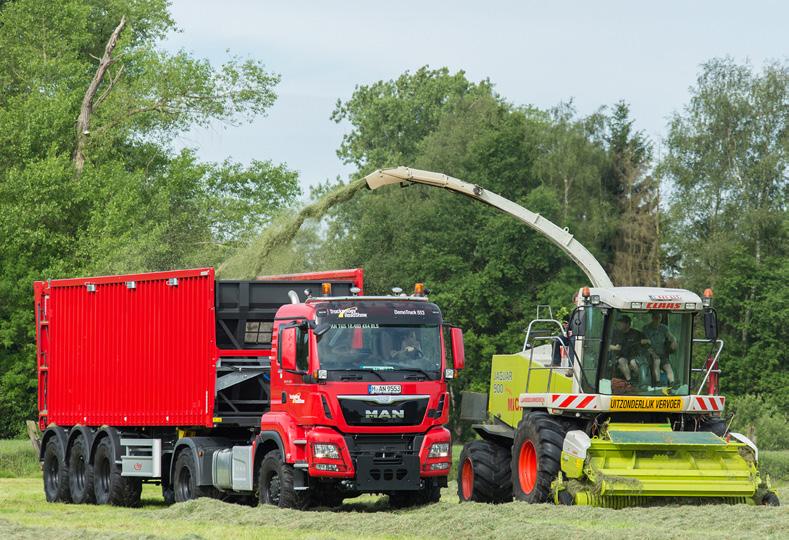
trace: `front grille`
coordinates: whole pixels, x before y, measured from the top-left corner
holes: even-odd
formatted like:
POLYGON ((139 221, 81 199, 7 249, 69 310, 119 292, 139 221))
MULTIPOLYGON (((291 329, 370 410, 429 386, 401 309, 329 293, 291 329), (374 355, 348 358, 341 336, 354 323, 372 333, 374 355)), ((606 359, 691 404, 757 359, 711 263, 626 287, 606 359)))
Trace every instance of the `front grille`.
POLYGON ((418 425, 423 421, 428 403, 428 398, 411 399, 388 404, 383 404, 373 401, 340 398, 339 403, 346 422, 350 425, 360 425, 401 426, 418 425))

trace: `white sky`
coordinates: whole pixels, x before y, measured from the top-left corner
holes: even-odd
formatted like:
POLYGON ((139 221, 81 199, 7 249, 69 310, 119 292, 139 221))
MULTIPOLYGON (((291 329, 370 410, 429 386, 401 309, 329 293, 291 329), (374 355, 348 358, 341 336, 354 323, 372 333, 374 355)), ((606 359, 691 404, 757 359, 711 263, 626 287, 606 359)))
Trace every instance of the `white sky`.
POLYGON ((196 129, 174 143, 195 148, 202 159, 211 161, 269 159, 299 171, 303 187, 352 171, 335 154, 347 125, 337 125, 329 119, 337 99, 349 99, 356 85, 392 78, 423 65, 464 69, 471 80, 490 78, 499 94, 517 105, 531 104, 544 108, 572 99, 581 115, 623 99, 629 102, 637 127, 656 140, 664 135, 668 116, 686 103, 700 63, 713 57, 726 55, 761 66, 765 60, 789 58, 789 1, 656 1, 651 2, 617 1, 492 2, 405 0, 393 2, 353 1, 245 1, 173 0, 172 13, 182 32, 172 35, 164 45, 169 50, 184 49, 218 64, 231 54, 263 60, 268 70, 282 75, 277 101, 267 116, 241 127, 196 129))

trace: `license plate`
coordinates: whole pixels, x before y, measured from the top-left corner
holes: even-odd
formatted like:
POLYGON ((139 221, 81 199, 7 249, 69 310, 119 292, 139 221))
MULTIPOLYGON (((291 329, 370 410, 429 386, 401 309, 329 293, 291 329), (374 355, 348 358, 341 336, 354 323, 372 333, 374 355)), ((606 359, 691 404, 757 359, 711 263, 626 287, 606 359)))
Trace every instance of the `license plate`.
POLYGON ((401 385, 378 385, 372 384, 368 386, 368 394, 401 394, 401 385))

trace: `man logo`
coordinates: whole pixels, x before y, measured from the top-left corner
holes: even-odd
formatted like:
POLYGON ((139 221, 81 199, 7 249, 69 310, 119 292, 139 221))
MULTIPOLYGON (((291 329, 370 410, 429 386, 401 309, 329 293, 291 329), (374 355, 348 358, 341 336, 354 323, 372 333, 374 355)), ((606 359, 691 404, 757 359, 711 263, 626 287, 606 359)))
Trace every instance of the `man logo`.
POLYGON ((365 419, 405 419, 405 411, 396 409, 390 410, 379 410, 381 411, 375 409, 371 410, 367 409, 369 410, 365 410, 365 419))

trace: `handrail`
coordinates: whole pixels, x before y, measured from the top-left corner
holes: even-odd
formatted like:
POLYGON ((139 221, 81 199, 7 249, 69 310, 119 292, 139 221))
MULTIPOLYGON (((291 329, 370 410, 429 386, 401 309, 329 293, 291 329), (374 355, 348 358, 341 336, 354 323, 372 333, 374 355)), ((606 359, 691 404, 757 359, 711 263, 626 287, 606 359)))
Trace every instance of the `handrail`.
MULTIPOLYGON (((724 344, 723 340, 719 339, 714 342, 718 345, 718 347, 713 359, 708 368, 705 369, 701 368, 700 371, 706 371, 705 375, 696 393, 699 396, 701 392, 708 379, 711 372, 720 373, 720 368, 713 371, 713 367, 718 366, 718 359, 723 348, 724 344)), ((693 343, 701 342, 704 343, 710 343, 710 340, 702 339, 693 339, 693 343)))

